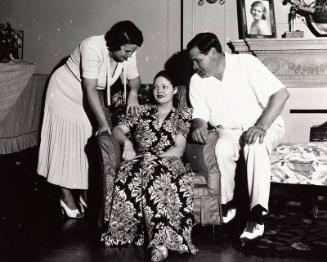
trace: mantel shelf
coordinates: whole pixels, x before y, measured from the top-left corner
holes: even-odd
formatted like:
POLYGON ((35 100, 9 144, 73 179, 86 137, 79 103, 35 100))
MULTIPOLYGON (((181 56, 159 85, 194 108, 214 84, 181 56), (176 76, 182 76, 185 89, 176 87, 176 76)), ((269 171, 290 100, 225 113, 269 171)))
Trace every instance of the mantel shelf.
POLYGON ((290 39, 246 38, 248 39, 235 40, 230 42, 231 49, 235 53, 246 53, 255 55, 288 87, 323 87, 327 88, 327 38, 303 39, 296 38, 290 39))
POLYGON ((236 49, 233 50, 236 52, 241 52, 272 51, 276 51, 299 50, 327 50, 327 36, 326 38, 304 39, 295 38, 285 39, 277 39, 249 38, 238 40, 231 41, 232 46, 236 49))

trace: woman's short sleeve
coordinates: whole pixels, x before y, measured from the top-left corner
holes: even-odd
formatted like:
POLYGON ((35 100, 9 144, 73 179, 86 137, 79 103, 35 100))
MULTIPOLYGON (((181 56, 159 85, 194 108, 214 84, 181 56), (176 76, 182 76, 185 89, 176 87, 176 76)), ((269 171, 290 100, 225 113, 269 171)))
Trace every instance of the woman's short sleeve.
POLYGON ((119 119, 118 125, 120 125, 130 128, 128 129, 132 129, 139 121, 141 115, 146 109, 147 108, 143 105, 139 111, 138 113, 132 114, 130 111, 126 114, 121 115, 121 116, 119 119))
POLYGON ((126 65, 126 75, 127 79, 134 79, 138 77, 139 77, 139 75, 137 67, 136 56, 136 52, 134 52, 130 59, 127 60, 126 65))
POLYGON ((177 123, 177 134, 181 134, 182 135, 186 138, 188 135, 190 130, 191 124, 192 109, 190 108, 182 110, 179 113, 179 115, 177 123))
POLYGON ((259 59, 251 55, 244 55, 240 56, 242 65, 247 71, 249 81, 254 92, 258 100, 263 107, 267 106, 270 98, 273 94, 277 92, 283 88, 285 88, 284 84, 270 71, 259 59))
POLYGON ((85 78, 94 79, 98 79, 99 75, 100 66, 101 60, 101 50, 99 46, 97 45, 95 41, 93 41, 89 38, 85 40, 80 44, 81 62, 81 76, 85 78))

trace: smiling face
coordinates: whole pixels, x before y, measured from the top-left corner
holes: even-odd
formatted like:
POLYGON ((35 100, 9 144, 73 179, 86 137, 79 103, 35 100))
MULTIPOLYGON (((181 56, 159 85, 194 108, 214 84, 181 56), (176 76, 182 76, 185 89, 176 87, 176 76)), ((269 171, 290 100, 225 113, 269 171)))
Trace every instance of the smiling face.
POLYGON ((125 61, 132 56, 132 55, 136 50, 138 47, 137 45, 133 44, 124 44, 126 45, 122 45, 120 50, 111 52, 111 57, 117 62, 121 62, 125 61))
POLYGON ((265 10, 265 6, 261 3, 257 3, 259 4, 254 4, 251 8, 251 15, 252 15, 254 20, 259 20, 264 19, 265 10))
POLYGON ((162 76, 158 76, 154 81, 154 86, 153 93, 154 97, 158 104, 162 104, 173 103, 173 97, 177 92, 177 88, 173 87, 172 83, 166 78, 162 76))

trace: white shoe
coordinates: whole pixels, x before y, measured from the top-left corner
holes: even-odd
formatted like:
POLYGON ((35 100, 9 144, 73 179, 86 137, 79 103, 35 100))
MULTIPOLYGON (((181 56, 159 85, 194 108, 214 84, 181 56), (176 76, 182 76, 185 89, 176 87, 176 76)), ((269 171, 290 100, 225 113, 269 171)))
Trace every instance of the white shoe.
POLYGON ((79 198, 79 204, 81 213, 83 214, 85 213, 87 209, 87 205, 83 198, 82 197, 81 195, 79 198))
POLYGON ((232 208, 228 209, 226 216, 221 217, 223 218, 223 223, 226 224, 233 220, 235 218, 236 214, 236 208, 232 208))
POLYGON ((258 238, 262 236, 264 232, 264 224, 259 224, 252 221, 248 222, 247 222, 246 226, 243 232, 240 237, 240 239, 253 240, 258 238))
POLYGON ((64 201, 60 199, 60 207, 61 205, 63 215, 65 215, 69 218, 79 219, 83 217, 83 214, 80 213, 78 209, 70 209, 64 201))

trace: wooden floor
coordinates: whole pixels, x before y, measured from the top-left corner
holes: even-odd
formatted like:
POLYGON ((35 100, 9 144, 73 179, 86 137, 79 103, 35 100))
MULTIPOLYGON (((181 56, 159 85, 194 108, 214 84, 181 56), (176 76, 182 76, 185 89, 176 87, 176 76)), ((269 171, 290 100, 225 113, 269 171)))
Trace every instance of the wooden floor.
MULTIPOLYGON (((138 247, 116 248, 104 248, 99 246, 97 234, 90 217, 80 220, 69 220, 61 217, 56 189, 36 176, 36 149, 30 149, 17 154, 0 156, 0 172, 1 176, 0 195, 0 261, 11 261, 70 262, 74 261, 87 262, 134 262, 149 261, 146 250, 138 247)), ((237 250, 233 244, 232 230, 228 228, 215 228, 216 231, 214 235, 211 227, 203 227, 197 226, 193 232, 194 242, 200 251, 196 256, 171 254, 167 261, 214 262, 269 261, 281 262, 286 261, 312 261, 308 259, 296 258, 275 258, 251 256, 247 256, 237 250)), ((324 257, 319 261, 326 261, 324 257)))

